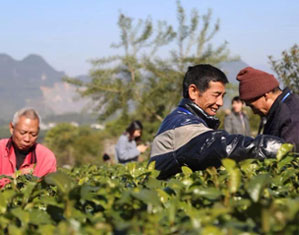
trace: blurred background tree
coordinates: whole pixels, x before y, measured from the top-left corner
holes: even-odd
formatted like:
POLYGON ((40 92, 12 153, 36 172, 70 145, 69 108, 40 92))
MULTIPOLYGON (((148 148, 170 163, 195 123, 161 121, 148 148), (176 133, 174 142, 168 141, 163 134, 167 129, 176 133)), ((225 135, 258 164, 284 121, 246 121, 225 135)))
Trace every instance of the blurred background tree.
MULTIPOLYGON (((125 130, 132 120, 141 120, 144 126, 143 141, 147 143, 151 142, 163 119, 178 103, 182 96, 182 83, 184 75, 189 66, 206 63, 218 66, 220 62, 238 59, 230 57, 226 41, 217 47, 213 46, 213 40, 219 29, 219 20, 212 22, 212 13, 209 9, 205 14, 201 15, 194 8, 189 15, 177 0, 177 21, 174 25, 164 21, 153 22, 151 18, 136 20, 120 13, 118 20, 118 25, 120 32, 120 38, 118 43, 114 43, 110 46, 118 51, 114 56, 104 57, 93 60, 89 80, 83 80, 71 78, 65 78, 66 81, 77 86, 78 90, 82 97, 91 97, 93 104, 93 109, 99 113, 99 120, 105 121, 105 130, 94 130, 88 127, 77 127, 64 123, 58 125, 46 133, 44 142, 57 156, 59 166, 68 165, 72 166, 87 163, 102 164, 102 156, 107 150, 106 145, 110 145, 110 155, 114 155, 114 145, 119 137, 125 130)), ((282 58, 277 60, 269 57, 273 68, 285 86, 289 86, 294 92, 299 93, 298 45, 295 45, 288 50, 282 52, 282 58)), ((251 109, 246 107, 244 111, 248 114, 253 137, 257 134, 260 118, 252 113, 251 109)), ((238 94, 238 84, 231 83, 227 85, 227 95, 230 100, 238 94)), ((219 110, 217 116, 222 122, 226 114, 225 110, 219 110)))
POLYGON ((73 154, 74 154, 74 150, 73 145, 74 147, 75 138, 77 135, 77 128, 68 123, 61 123, 56 126, 48 131, 44 139, 44 141, 45 145, 49 147, 54 153, 57 159, 57 161, 60 166, 63 165, 74 165, 75 160, 73 154))
POLYGON ((61 123, 56 126, 47 132, 44 140, 44 144, 52 150, 57 158, 57 162, 59 166, 76 166, 80 165, 84 163, 89 163, 98 164, 102 162, 101 157, 103 153, 103 144, 99 144, 101 140, 105 139, 106 135, 106 132, 97 131, 85 126, 78 127, 74 126, 69 123, 61 123))
POLYGON ((145 63, 145 67, 148 72, 148 79, 146 84, 147 88, 143 95, 143 99, 137 108, 138 113, 142 115, 142 119, 148 119, 153 120, 155 118, 143 115, 142 108, 144 105, 148 105, 152 109, 156 111, 160 116, 165 117, 178 103, 182 96, 182 84, 184 76, 189 66, 193 66, 197 64, 207 63, 215 65, 223 61, 229 60, 229 52, 226 48, 226 42, 214 49, 211 42, 215 35, 219 29, 219 19, 213 24, 211 19, 212 13, 210 9, 205 15, 200 15, 196 9, 193 9, 190 15, 189 23, 187 23, 188 18, 184 9, 178 0, 177 5, 177 27, 173 26, 171 27, 176 28, 174 42, 169 53, 168 57, 164 58, 154 57, 146 58, 145 63))
MULTIPOLYGON (((91 97, 94 103, 94 109, 100 112, 100 120, 106 120, 114 114, 119 113, 121 118, 126 118, 130 110, 130 107, 134 109, 141 100, 143 95, 146 71, 144 70, 143 57, 153 57, 158 49, 163 46, 168 44, 175 36, 171 26, 168 26, 166 22, 158 22, 158 26, 154 33, 152 20, 148 18, 145 20, 140 20, 135 24, 133 19, 122 14, 119 15, 118 24, 120 31, 120 43, 110 45, 114 48, 122 49, 122 52, 117 55, 93 60, 92 63, 93 67, 90 73, 91 81, 84 82, 78 79, 67 78, 66 81, 84 89, 79 90, 82 97, 86 96, 91 97)), ((145 105, 142 110, 148 115, 152 115, 161 122, 162 118, 155 110, 149 108, 145 105)))
POLYGON ((295 93, 299 94, 299 46, 296 44, 293 46, 288 50, 283 51, 282 54, 282 58, 277 60, 276 60, 271 56, 269 56, 270 62, 274 71, 276 72, 279 78, 283 83, 284 85, 288 87, 295 93))
POLYGON ((217 64, 223 61, 229 60, 229 52, 226 47, 226 42, 215 48, 212 45, 212 40, 219 30, 219 20, 212 24, 212 13, 210 9, 205 15, 199 15, 197 10, 193 9, 188 20, 184 9, 177 0, 177 26, 171 25, 164 21, 158 21, 155 25, 150 18, 136 21, 122 14, 119 15, 118 24, 120 31, 120 42, 111 46, 122 51, 115 56, 102 58, 92 61, 93 66, 90 73, 91 81, 86 81, 70 78, 64 79, 68 82, 77 86, 81 96, 86 96, 92 98, 95 110, 99 111, 101 120, 109 121, 113 116, 118 118, 111 122, 118 128, 111 128, 108 121, 107 126, 114 133, 123 131, 132 119, 140 119, 144 125, 144 139, 152 139, 158 127, 163 119, 177 104, 182 96, 181 88, 184 75, 188 67, 201 63, 217 64), (166 49, 168 53, 162 53, 162 47, 166 49))

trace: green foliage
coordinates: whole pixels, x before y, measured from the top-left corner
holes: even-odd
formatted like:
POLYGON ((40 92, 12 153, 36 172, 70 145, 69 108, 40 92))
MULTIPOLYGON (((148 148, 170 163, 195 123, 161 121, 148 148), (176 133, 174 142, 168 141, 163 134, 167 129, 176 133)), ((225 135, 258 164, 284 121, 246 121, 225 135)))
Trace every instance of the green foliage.
POLYGON ((26 176, 20 176, 2 189, 0 195, 0 228, 3 233, 14 234, 147 234, 298 234, 299 206, 299 159, 288 153, 288 146, 284 146, 281 150, 281 155, 279 159, 267 159, 262 162, 250 159, 237 163, 229 159, 223 159, 223 166, 218 169, 212 167, 202 171, 193 172, 187 167, 182 167, 182 173, 178 174, 167 181, 160 181, 156 179, 158 173, 154 168, 154 162, 147 167, 145 163, 130 163, 126 165, 87 165, 69 170, 61 169, 56 173, 48 175, 42 181, 26 176))
POLYGON ((224 121, 226 114, 227 116, 226 110, 222 109, 221 109, 217 111, 216 116, 220 121, 220 125, 218 129, 224 129, 224 121))
MULTIPOLYGON (((129 105, 134 106, 141 100, 144 80, 144 68, 141 57, 144 53, 153 57, 157 49, 171 41, 174 36, 173 29, 164 22, 159 22, 156 33, 153 32, 153 24, 151 19, 139 20, 136 24, 131 17, 120 14, 118 21, 118 25, 121 32, 119 43, 110 45, 114 48, 121 48, 123 51, 114 56, 92 60, 93 68, 90 74, 92 80, 89 82, 84 82, 76 79, 66 78, 66 81, 83 88, 80 92, 82 96, 90 96, 94 101, 96 110, 100 110, 103 114, 99 115, 101 119, 106 119, 120 110, 122 116, 126 116, 129 111, 129 105)), ((150 110, 145 110, 150 114, 154 115, 154 111, 150 110)))
POLYGON ((72 166, 81 164, 86 163, 96 163, 101 161, 100 157, 103 152, 103 147, 100 142, 105 138, 106 134, 102 132, 95 131, 88 127, 76 127, 68 123, 61 123, 56 126, 47 132, 44 140, 44 144, 52 150, 56 156, 57 160, 59 166, 68 165, 72 166))
POLYGON ((236 96, 239 96, 239 85, 237 84, 232 83, 228 83, 227 85, 226 83, 226 92, 225 99, 228 99, 230 102, 231 104, 231 100, 236 96))
POLYGON ((9 138, 11 135, 9 129, 9 124, 7 123, 6 125, 0 126, 0 138, 9 138))
POLYGON ((211 20, 212 12, 209 10, 206 14, 200 15, 196 9, 193 9, 190 15, 189 23, 187 23, 187 16, 185 11, 178 0, 177 5, 177 27, 175 31, 176 35, 174 39, 175 43, 170 51, 169 57, 163 58, 156 57, 158 58, 151 57, 145 58, 145 69, 150 73, 146 84, 146 88, 142 100, 137 108, 138 112, 142 114, 142 110, 145 105, 156 111, 160 116, 164 117, 169 113, 182 97, 182 85, 183 79, 188 67, 191 66, 203 63, 207 63, 215 65, 223 61, 229 60, 229 54, 225 43, 215 48, 211 45, 211 41, 219 30, 219 21, 212 25, 211 20))
POLYGON ((130 121, 128 116, 125 117, 123 116, 121 117, 111 121, 107 122, 105 126, 105 131, 111 135, 111 136, 118 137, 124 132, 133 119, 131 120, 130 121))
POLYGON ((134 120, 141 120, 143 125, 142 137, 142 141, 145 142, 151 142, 153 139, 155 134, 159 127, 161 123, 160 121, 147 122, 143 122, 142 119, 139 119, 137 114, 136 119, 133 115, 130 120, 127 118, 120 117, 120 118, 107 122, 105 126, 105 133, 107 133, 107 136, 112 137, 119 137, 126 129, 133 119, 134 120))
POLYGON ((295 45, 291 47, 288 52, 287 50, 282 52, 282 58, 279 60, 274 60, 272 56, 269 57, 272 67, 284 84, 284 85, 289 87, 293 92, 299 94, 299 47, 296 43, 295 45))
POLYGON ((48 115, 44 117, 42 117, 42 121, 45 123, 51 123, 49 122, 55 123, 68 122, 75 122, 79 124, 79 125, 86 124, 90 124, 95 123, 97 119, 97 115, 93 113, 87 113, 83 111, 84 112, 78 113, 74 112, 70 113, 56 114, 48 115))
POLYGON ((100 118, 105 120, 114 115, 120 114, 121 118, 125 119, 129 116, 151 123, 161 122, 163 119, 178 102, 181 97, 182 91, 182 80, 188 66, 203 63, 217 64, 222 61, 228 60, 228 51, 225 43, 215 48, 211 45, 211 41, 219 29, 219 20, 211 26, 212 16, 211 10, 201 16, 195 8, 191 13, 187 24, 187 16, 179 0, 177 3, 177 27, 169 24, 163 21, 158 21, 155 25, 150 18, 135 21, 130 17, 120 14, 118 21, 118 26, 120 30, 120 42, 111 46, 119 50, 116 56, 112 56, 105 58, 101 58, 93 61, 93 67, 90 74, 91 80, 86 82, 77 79, 65 78, 65 81, 78 86, 80 94, 92 98, 95 105, 95 109, 101 112, 100 118), (158 56, 165 45, 168 50, 168 53, 163 53, 163 59, 158 56))
POLYGON ((253 113, 252 109, 247 106, 244 110, 245 110, 246 114, 248 115, 250 127, 251 127, 251 132, 253 136, 256 136, 257 135, 261 120, 260 116, 256 114, 253 113))

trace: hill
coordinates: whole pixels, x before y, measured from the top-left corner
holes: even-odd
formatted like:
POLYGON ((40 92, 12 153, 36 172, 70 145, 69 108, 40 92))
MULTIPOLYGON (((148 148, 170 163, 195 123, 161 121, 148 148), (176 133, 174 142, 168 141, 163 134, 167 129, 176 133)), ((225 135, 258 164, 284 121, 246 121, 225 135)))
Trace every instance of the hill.
MULTIPOLYGON (((80 112, 87 103, 87 100, 78 99, 78 95, 75 91, 74 87, 61 81, 61 78, 65 76, 65 73, 61 71, 56 71, 52 66, 48 64, 44 58, 38 55, 32 54, 19 61, 6 54, 0 54, 0 104, 1 108, 0 119, 6 121, 10 119, 15 111, 25 106, 30 106, 36 108, 44 118, 46 116, 60 115, 68 113, 80 112)), ((226 74, 231 83, 236 84, 236 74, 242 69, 248 65, 242 61, 234 61, 232 62, 223 62, 218 65, 226 74)), ((85 78, 88 76, 80 76, 85 78)), ((229 104, 231 102, 225 102, 229 104)))
POLYGON ((76 94, 74 88, 69 85, 62 82, 61 78, 65 76, 65 72, 57 71, 44 60, 41 56, 32 54, 19 61, 6 54, 0 54, 0 80, 1 84, 0 91, 0 103, 1 109, 0 120, 5 120, 10 119, 16 110, 25 106, 30 106, 35 108, 40 112, 42 116, 60 114, 73 111, 79 112, 85 103, 83 101, 75 102, 73 98, 76 94))

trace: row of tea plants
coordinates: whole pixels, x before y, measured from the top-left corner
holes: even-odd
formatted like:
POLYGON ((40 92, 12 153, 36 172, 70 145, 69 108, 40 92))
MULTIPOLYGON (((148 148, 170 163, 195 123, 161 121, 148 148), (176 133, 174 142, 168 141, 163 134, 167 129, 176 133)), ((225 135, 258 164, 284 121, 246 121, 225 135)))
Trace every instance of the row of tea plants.
POLYGON ((104 165, 100 166, 88 165, 71 169, 62 169, 40 181, 29 175, 20 176, 0 190, 0 230, 4 234, 154 234, 286 234, 299 234, 299 158, 293 154, 284 155, 288 150, 288 145, 281 149, 276 159, 260 161, 250 159, 239 163, 229 159, 223 159, 223 165, 219 169, 209 168, 203 171, 193 172, 188 167, 182 167, 182 173, 178 174, 167 181, 162 181, 155 179, 159 173, 155 170, 153 164, 147 167, 145 163, 130 163, 126 165, 104 165))

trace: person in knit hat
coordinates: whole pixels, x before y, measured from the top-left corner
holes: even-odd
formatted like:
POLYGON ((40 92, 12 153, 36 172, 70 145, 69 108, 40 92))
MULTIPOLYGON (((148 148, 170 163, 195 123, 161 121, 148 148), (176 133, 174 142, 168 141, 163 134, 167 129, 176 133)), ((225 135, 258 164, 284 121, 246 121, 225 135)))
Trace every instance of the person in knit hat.
POLYGON ((277 136, 283 139, 287 142, 294 144, 296 151, 299 151, 299 96, 295 94, 288 88, 282 90, 280 89, 278 80, 272 75, 263 71, 255 69, 251 67, 247 67, 238 72, 237 79, 239 82, 239 88, 240 98, 245 101, 246 105, 251 107, 254 113, 260 115, 262 118, 260 133, 263 128, 263 134, 265 134, 277 136), (262 121, 265 120, 265 123, 262 121))

